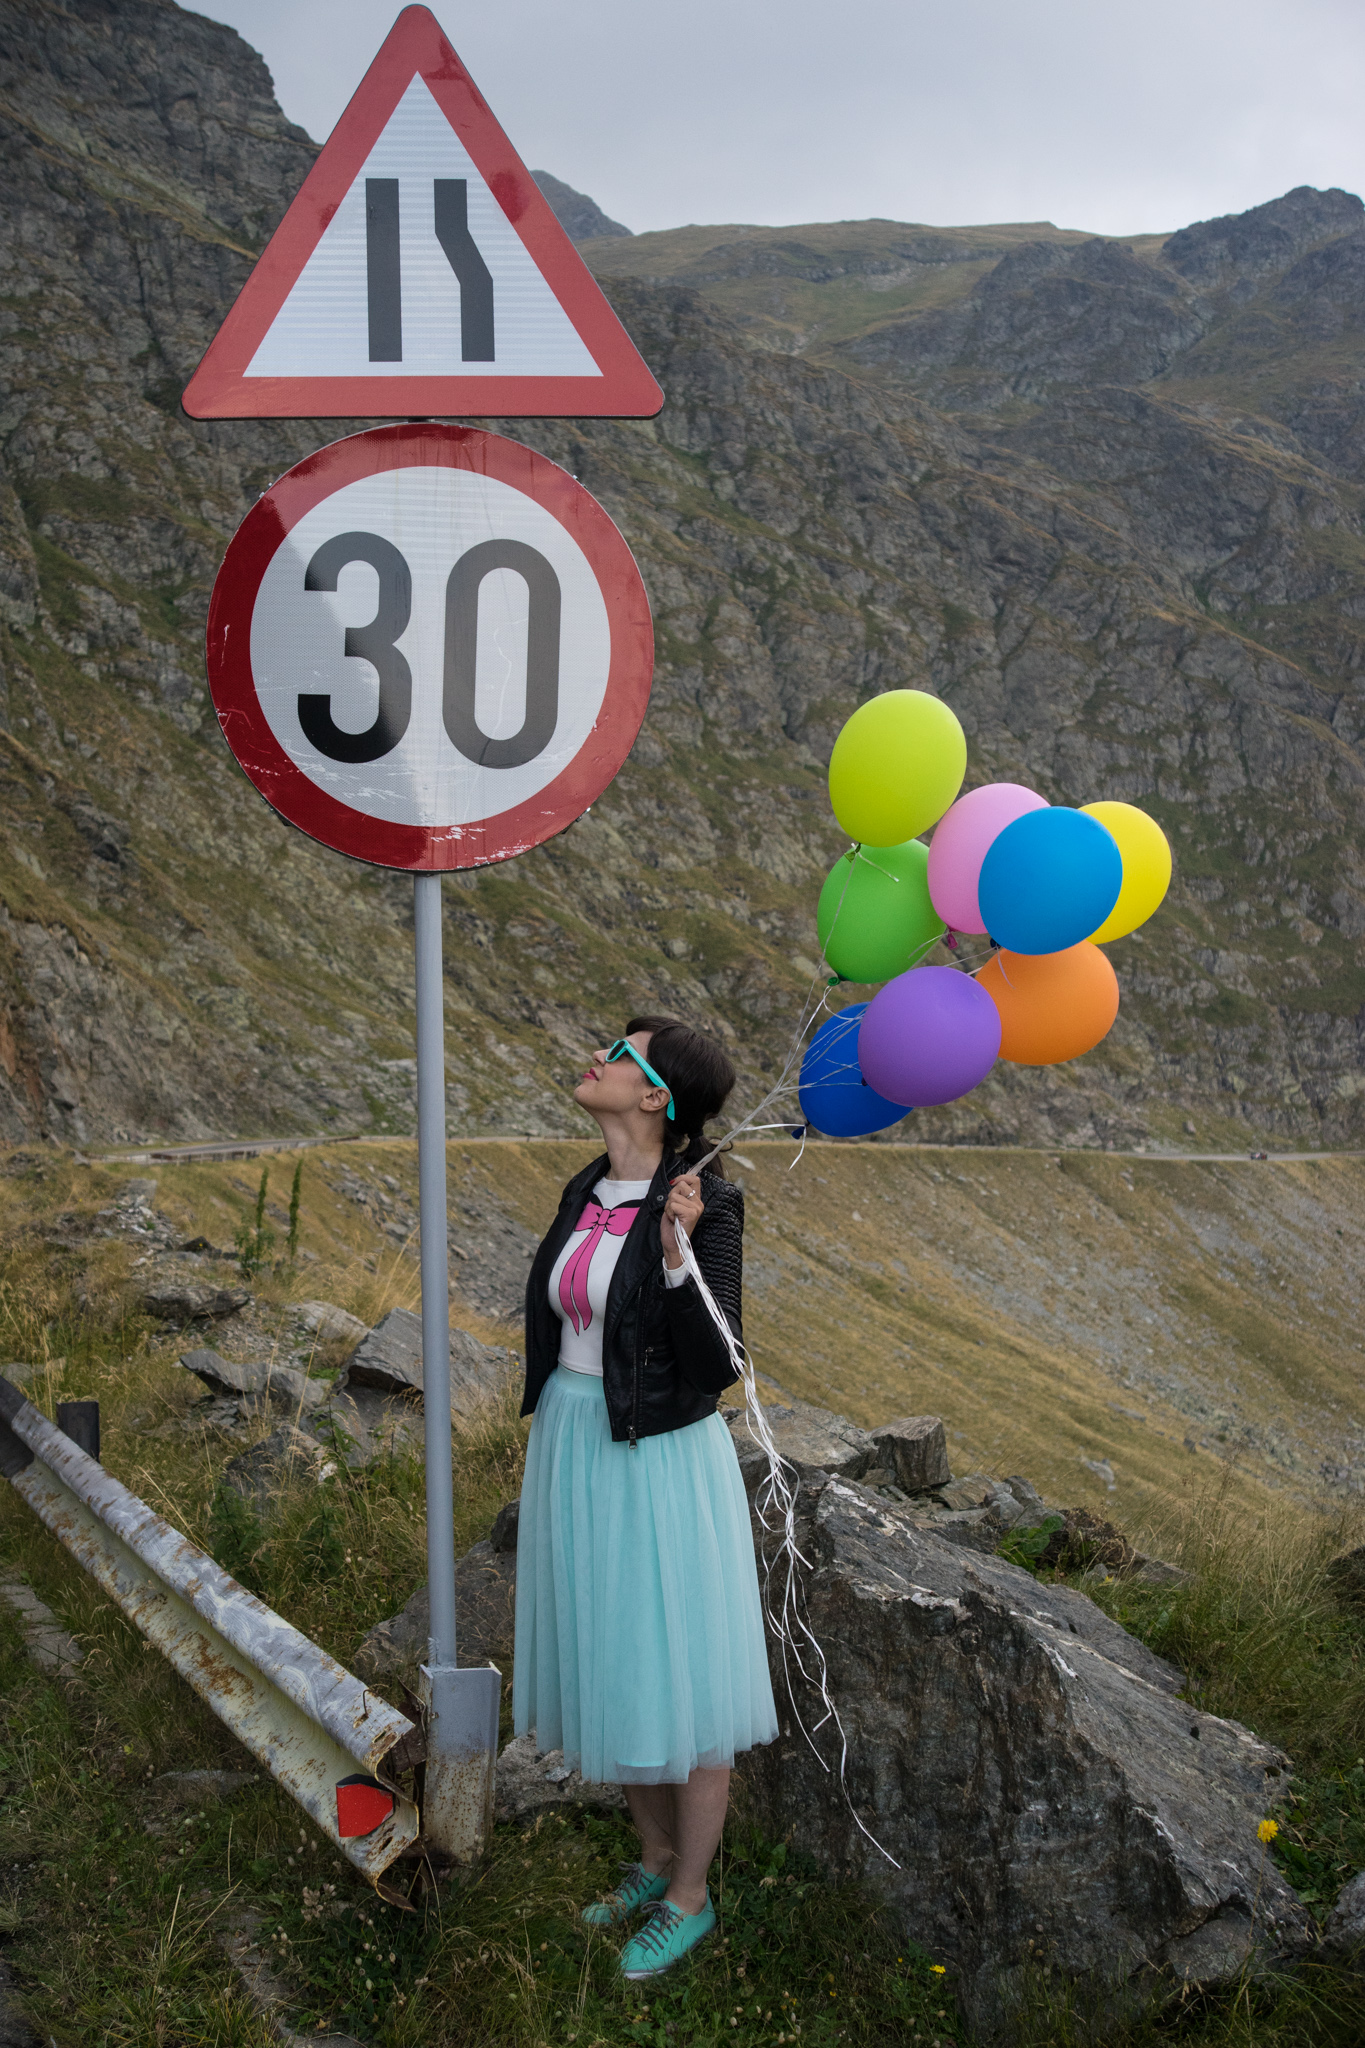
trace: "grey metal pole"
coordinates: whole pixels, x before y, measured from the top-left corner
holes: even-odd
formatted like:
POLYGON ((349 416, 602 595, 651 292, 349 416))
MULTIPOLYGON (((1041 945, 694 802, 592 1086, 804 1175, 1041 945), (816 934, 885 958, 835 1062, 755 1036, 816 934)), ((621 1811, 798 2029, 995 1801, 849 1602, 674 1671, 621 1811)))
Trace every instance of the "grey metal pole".
POLYGON ((419 872, 414 878, 416 976, 421 1285, 429 1611, 428 1661, 421 1673, 427 1748, 421 1820, 422 1839, 427 1855, 438 1862, 469 1866, 481 1856, 492 1829, 501 1678, 495 1667, 456 1669, 456 1613, 450 1389, 444 1032, 440 874, 419 872))
POLYGON ((430 1610, 428 1660, 433 1669, 455 1667, 456 1648, 451 1417, 449 1379, 449 1324, 441 875, 433 872, 414 876, 421 1300, 428 1575, 430 1610))

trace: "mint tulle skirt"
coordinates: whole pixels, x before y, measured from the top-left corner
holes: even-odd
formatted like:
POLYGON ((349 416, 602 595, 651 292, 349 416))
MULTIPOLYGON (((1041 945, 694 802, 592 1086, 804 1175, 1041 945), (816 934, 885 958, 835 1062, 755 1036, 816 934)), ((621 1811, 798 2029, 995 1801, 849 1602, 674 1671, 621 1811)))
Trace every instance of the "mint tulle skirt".
POLYGON ((739 1752, 772 1739, 777 1732, 748 1508, 733 1443, 719 1416, 629 1445, 612 1443, 601 1380, 558 1367, 540 1397, 531 1427, 519 1520, 513 1696, 516 1734, 534 1733, 539 1751, 559 1749, 589 1782, 681 1783, 696 1766, 730 1766, 739 1752))

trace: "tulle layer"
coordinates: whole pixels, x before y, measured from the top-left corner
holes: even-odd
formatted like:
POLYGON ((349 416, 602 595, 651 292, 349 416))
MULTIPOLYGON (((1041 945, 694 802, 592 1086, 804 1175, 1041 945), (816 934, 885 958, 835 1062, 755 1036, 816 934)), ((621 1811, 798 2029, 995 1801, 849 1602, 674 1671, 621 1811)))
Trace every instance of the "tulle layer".
POLYGON ((730 1765, 737 1754, 777 1734, 748 1509, 733 1444, 719 1415, 629 1446, 611 1440, 601 1380, 560 1367, 544 1388, 532 1423, 519 1520, 514 1690, 515 1732, 534 1732, 539 1750, 558 1749, 593 1782, 677 1783, 699 1765, 730 1765))

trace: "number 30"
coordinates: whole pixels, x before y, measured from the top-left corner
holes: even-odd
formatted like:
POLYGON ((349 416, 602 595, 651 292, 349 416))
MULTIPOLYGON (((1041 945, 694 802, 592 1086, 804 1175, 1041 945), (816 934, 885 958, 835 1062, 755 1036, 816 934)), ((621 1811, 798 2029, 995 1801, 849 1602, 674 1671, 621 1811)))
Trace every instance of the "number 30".
MULTIPOLYGON (((496 539, 477 544, 455 562, 446 586, 442 713, 445 730, 456 751, 476 765, 501 769, 519 767, 536 758, 550 742, 557 724, 561 625, 561 589, 554 567, 538 550, 518 540, 496 539), (524 716, 519 732, 503 740, 489 737, 478 726, 476 708, 478 604, 482 580, 495 569, 511 569, 525 580, 529 596, 524 716)), ((412 599, 411 571, 402 553, 382 536, 358 531, 335 536, 317 548, 304 573, 304 591, 336 591, 340 570, 356 561, 374 567, 379 583, 377 609, 369 624, 345 628, 343 655, 368 660, 379 678, 378 702, 373 725, 357 734, 342 730, 332 718, 330 693, 299 693, 298 716, 304 735, 326 758, 350 764, 372 762, 390 753, 401 742, 411 718, 412 682, 409 664, 395 644, 409 625, 412 599)))

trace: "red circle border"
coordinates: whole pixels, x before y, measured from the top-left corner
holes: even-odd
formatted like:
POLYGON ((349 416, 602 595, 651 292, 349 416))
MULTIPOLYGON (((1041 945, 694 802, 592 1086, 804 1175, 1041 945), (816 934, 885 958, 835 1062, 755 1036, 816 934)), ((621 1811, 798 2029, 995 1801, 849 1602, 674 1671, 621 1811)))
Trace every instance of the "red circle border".
POLYGON ((370 864, 408 871, 452 871, 507 860, 558 834, 584 813, 624 765, 645 716, 653 670, 653 621, 643 580, 627 542, 602 506, 569 473, 530 447, 484 430, 434 423, 415 423, 371 429, 327 445, 289 469, 253 506, 229 544, 211 594, 205 651, 211 696, 227 745, 255 788, 286 821, 333 850, 370 864), (597 580, 608 614, 611 650, 606 694, 591 731, 570 764, 535 798, 486 820, 440 828, 405 826, 363 815, 317 787, 289 757, 270 728, 257 696, 250 658, 251 621, 261 582, 280 545, 303 515, 336 491, 362 478, 416 465, 454 467, 493 478, 529 496, 558 520, 582 550, 597 580))

